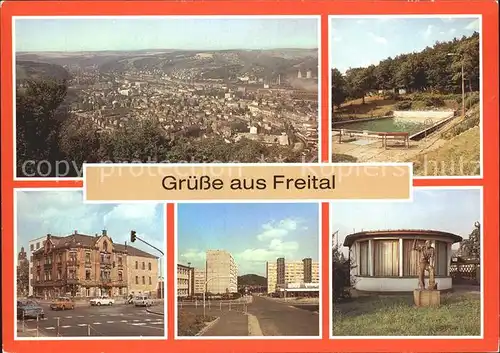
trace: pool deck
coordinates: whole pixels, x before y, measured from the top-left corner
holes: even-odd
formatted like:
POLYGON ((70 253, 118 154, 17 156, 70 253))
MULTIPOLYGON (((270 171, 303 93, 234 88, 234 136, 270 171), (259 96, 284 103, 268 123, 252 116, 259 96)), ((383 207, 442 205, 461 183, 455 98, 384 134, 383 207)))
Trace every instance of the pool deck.
POLYGON ((402 145, 389 145, 386 150, 382 145, 381 139, 359 139, 349 142, 338 143, 338 135, 332 136, 332 153, 349 155, 357 158, 357 162, 405 162, 415 157, 426 150, 432 150, 440 147, 446 141, 439 137, 439 133, 433 133, 433 134, 419 141, 410 141, 409 149, 402 145))

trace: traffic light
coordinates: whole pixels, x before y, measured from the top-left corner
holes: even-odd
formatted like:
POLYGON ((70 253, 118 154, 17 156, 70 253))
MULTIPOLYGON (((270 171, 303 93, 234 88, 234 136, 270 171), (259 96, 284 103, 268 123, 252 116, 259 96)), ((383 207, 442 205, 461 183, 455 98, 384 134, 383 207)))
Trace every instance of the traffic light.
POLYGON ((131 242, 135 242, 136 238, 136 231, 132 230, 131 233, 131 242))

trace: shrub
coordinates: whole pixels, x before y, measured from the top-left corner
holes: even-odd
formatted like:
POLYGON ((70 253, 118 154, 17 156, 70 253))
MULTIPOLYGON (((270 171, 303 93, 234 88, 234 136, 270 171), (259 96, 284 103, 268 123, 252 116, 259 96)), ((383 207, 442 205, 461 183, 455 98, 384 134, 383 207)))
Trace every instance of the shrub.
POLYGON ((412 102, 410 101, 402 101, 395 104, 395 109, 398 110, 407 110, 411 109, 412 105, 412 102))
POLYGON ((428 107, 441 107, 445 105, 445 102, 443 98, 436 96, 429 96, 424 99, 424 104, 428 107))
POLYGON ((399 95, 391 91, 386 91, 388 92, 384 92, 382 96, 384 100, 399 100, 402 98, 399 95))
POLYGON ((478 92, 474 92, 466 96, 465 101, 465 105, 468 109, 469 108, 477 104, 479 104, 480 100, 480 96, 478 92))

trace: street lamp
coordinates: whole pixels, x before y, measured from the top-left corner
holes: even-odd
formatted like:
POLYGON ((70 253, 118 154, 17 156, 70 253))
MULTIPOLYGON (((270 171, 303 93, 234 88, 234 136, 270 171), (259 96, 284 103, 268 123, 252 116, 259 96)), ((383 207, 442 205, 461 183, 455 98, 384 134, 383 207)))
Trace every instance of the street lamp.
POLYGON ((222 278, 228 278, 230 279, 234 276, 214 276, 216 277, 212 277, 206 280, 204 285, 203 300, 203 315, 204 319, 206 315, 205 298, 207 289, 207 284, 211 281, 215 279, 222 278))
POLYGON ((456 56, 460 57, 461 63, 461 70, 462 90, 462 116, 465 117, 465 89, 464 70, 464 62, 463 55, 456 53, 448 53, 447 56, 456 56))

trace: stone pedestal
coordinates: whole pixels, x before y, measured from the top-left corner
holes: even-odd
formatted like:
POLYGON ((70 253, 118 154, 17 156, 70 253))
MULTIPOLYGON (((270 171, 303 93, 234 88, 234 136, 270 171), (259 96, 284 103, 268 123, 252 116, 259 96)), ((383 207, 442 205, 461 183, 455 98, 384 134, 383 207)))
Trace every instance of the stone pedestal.
POLYGON ((413 291, 414 297, 414 302, 417 307, 438 307, 440 304, 440 291, 436 290, 432 290, 426 289, 423 290, 417 289, 413 291))

